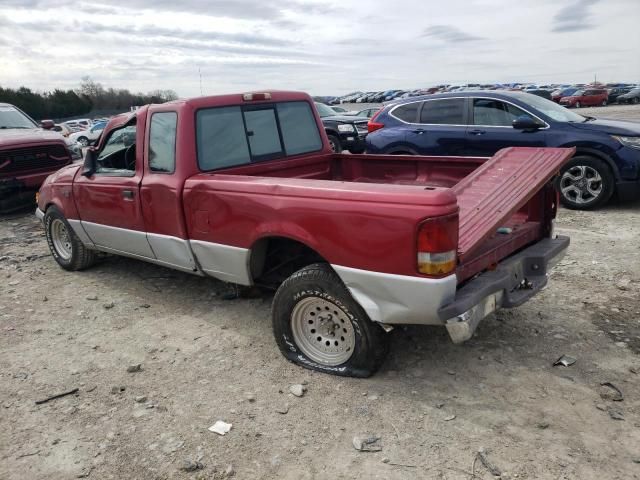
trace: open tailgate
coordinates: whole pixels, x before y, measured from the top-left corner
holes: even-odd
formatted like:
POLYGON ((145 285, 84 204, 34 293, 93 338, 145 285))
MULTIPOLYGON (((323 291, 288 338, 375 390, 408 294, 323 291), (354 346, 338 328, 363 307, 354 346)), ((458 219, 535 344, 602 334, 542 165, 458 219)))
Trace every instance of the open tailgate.
POLYGON ((459 208, 459 233, 458 256, 461 261, 485 240, 495 233, 496 229, 522 207, 559 171, 560 167, 574 155, 575 149, 557 148, 510 147, 499 151, 490 159, 452 188, 456 195, 459 208))

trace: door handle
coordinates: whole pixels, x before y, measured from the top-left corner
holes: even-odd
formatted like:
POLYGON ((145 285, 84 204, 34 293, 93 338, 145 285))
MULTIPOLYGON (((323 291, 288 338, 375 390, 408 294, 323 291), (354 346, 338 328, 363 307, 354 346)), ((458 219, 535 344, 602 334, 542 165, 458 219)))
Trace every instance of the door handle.
POLYGON ((411 132, 418 134, 422 134, 426 131, 423 129, 416 129, 411 132))
POLYGON ((473 129, 475 130, 470 130, 469 133, 473 135, 482 135, 486 133, 486 131, 479 129, 473 129))
POLYGON ((126 190, 122 190, 122 197, 125 199, 132 199, 134 198, 134 194, 133 190, 129 190, 125 189, 126 190))

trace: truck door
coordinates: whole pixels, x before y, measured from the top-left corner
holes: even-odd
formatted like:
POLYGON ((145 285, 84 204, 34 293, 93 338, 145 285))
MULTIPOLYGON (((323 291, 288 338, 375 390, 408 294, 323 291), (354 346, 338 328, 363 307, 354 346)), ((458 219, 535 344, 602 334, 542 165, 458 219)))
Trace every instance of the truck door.
POLYGON ((89 177, 78 176, 74 182, 74 196, 82 224, 87 234, 96 245, 116 252, 125 253, 147 258, 156 258, 147 240, 141 206, 139 187, 143 175, 142 160, 142 143, 138 144, 138 140, 141 136, 134 123, 129 123, 110 131, 97 154, 97 167, 95 173, 89 177))
POLYGON ((490 98, 473 98, 471 106, 470 119, 466 134, 465 155, 491 157, 500 149, 512 146, 533 147, 543 147, 546 143, 546 130, 526 131, 513 129, 512 122, 518 117, 524 115, 537 118, 513 104, 490 98))
POLYGON ((170 267, 191 272, 197 269, 189 244, 182 204, 184 179, 193 174, 194 162, 186 156, 183 162, 176 162, 176 154, 178 142, 178 115, 173 106, 162 105, 149 107, 145 138, 144 173, 141 188, 141 200, 148 241, 158 261, 170 267))

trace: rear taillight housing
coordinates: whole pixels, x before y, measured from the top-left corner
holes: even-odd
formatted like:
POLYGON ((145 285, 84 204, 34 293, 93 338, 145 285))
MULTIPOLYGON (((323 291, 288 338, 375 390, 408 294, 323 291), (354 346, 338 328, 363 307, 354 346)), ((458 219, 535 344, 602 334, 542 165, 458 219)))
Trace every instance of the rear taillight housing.
POLYGON ((454 214, 427 220, 419 225, 417 235, 417 268, 419 273, 426 275, 438 277, 443 276, 455 271, 457 264, 458 226, 458 215, 454 214))
POLYGON ((371 133, 380 129, 384 128, 384 124, 376 121, 377 117, 379 116, 382 111, 382 109, 380 109, 372 116, 367 125, 368 134, 369 133, 371 133))

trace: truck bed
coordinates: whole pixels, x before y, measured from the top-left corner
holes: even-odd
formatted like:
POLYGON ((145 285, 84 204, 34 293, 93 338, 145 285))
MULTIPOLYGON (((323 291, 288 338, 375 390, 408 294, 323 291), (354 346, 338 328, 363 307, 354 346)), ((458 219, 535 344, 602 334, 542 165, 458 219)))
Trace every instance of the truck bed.
POLYGON ((572 153, 569 149, 509 148, 501 151, 490 159, 478 157, 435 157, 400 155, 376 155, 322 154, 231 168, 210 174, 196 175, 201 181, 215 174, 217 189, 240 194, 250 185, 250 192, 262 195, 292 196, 302 199, 317 198, 356 202, 395 204, 410 209, 423 208, 423 218, 459 212, 458 282, 462 282, 526 246, 542 238, 549 233, 549 215, 555 214, 556 195, 548 182, 572 153))

